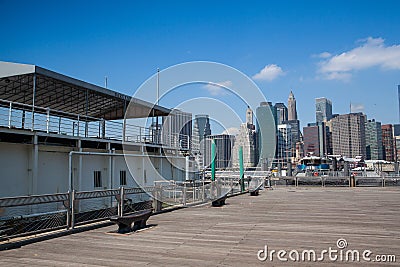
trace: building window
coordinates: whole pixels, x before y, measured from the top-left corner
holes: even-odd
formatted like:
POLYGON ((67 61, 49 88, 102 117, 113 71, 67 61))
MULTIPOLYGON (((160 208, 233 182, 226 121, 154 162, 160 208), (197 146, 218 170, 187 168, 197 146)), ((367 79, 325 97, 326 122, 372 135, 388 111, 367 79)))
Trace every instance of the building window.
POLYGON ((126 171, 125 170, 121 170, 120 173, 120 185, 127 185, 126 175, 126 171))
POLYGON ((101 171, 94 171, 94 187, 102 187, 101 171))

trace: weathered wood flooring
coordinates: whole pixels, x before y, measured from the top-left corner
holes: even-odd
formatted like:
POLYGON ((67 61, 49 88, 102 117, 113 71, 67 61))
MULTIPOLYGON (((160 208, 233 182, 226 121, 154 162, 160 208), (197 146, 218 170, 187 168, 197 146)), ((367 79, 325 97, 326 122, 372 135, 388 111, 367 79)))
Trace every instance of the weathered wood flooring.
MULTIPOLYGON (((122 235, 111 233, 117 229, 116 225, 39 242, 8 251, 0 251, 1 266, 273 266, 277 265, 292 266, 336 266, 344 263, 329 261, 327 254, 323 262, 282 262, 275 258, 272 262, 268 259, 264 262, 257 260, 257 252, 268 245, 269 250, 297 250, 314 249, 317 253, 330 247, 337 250, 336 241, 340 238, 345 238, 348 244, 347 249, 355 249, 361 251, 368 249, 373 252, 372 257, 377 254, 396 254, 397 263, 385 263, 380 266, 398 266, 400 261, 400 188, 374 188, 283 188, 261 191, 259 196, 242 195, 227 199, 227 205, 213 208, 210 204, 199 207, 194 207, 152 216, 148 222, 154 226, 129 235, 122 235)), ((344 265, 356 265, 353 261, 344 265)), ((367 263, 362 261, 358 265, 362 266, 367 263)), ((369 266, 378 266, 376 261, 369 266)))

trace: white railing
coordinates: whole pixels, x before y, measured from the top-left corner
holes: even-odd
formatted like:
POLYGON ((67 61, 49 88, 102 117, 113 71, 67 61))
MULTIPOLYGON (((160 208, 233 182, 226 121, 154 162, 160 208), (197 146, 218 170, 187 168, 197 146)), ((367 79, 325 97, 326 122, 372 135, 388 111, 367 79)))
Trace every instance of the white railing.
POLYGON ((35 106, 0 99, 0 127, 6 127, 12 129, 23 129, 63 135, 82 137, 106 139, 138 143, 149 143, 182 149, 189 149, 190 145, 190 141, 189 136, 177 133, 168 134, 164 133, 161 137, 161 131, 126 123, 119 121, 112 121, 76 114, 35 106))

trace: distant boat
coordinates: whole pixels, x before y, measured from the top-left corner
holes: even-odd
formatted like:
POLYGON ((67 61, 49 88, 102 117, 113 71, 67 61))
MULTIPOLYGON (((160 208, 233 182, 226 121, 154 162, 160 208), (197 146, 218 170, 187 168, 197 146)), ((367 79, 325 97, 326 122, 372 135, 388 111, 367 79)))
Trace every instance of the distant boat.
POLYGON ((331 169, 329 168, 331 161, 331 160, 327 158, 323 158, 316 156, 309 156, 305 157, 300 160, 300 164, 297 166, 298 170, 304 171, 309 170, 327 170, 331 169))

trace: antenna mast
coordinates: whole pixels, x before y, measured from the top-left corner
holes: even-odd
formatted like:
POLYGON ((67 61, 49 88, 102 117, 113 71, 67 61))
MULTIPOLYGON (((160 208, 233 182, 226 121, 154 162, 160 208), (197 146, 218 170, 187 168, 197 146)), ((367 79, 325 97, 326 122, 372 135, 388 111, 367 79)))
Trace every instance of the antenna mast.
MULTIPOLYGON (((156 100, 156 104, 158 107, 159 103, 159 68, 157 68, 157 86, 156 90, 157 88, 156 100)), ((159 137, 159 119, 157 115, 156 120, 156 136, 157 136, 156 138, 157 142, 160 142, 159 137)))

